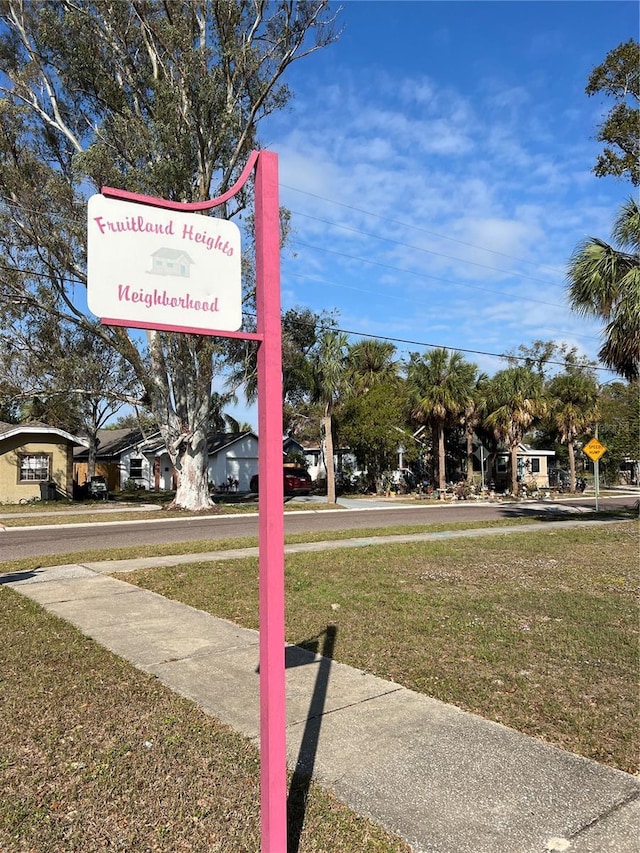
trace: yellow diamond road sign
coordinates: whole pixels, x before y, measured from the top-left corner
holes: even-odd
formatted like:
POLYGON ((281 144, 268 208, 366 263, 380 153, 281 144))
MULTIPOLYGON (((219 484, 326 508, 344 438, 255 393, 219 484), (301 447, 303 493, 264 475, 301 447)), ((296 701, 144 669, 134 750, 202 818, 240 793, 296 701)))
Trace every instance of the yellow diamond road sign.
POLYGON ((594 462, 600 459, 600 458, 606 451, 608 449, 595 438, 592 438, 583 448, 583 452, 594 462))

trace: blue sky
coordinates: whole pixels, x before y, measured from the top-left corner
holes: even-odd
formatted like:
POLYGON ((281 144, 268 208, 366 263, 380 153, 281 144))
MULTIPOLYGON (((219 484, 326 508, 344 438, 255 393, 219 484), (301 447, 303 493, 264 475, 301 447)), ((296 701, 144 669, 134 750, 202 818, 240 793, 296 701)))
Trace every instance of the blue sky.
MULTIPOLYGON (((591 171, 601 146, 594 138, 598 122, 612 104, 584 93, 589 74, 615 46, 638 35, 638 5, 634 2, 377 2, 349 0, 338 15, 344 30, 338 42, 293 66, 287 79, 295 95, 290 108, 261 126, 261 141, 280 156, 281 202, 292 211, 293 234, 282 258, 282 307, 307 306, 318 312, 338 310, 340 328, 417 342, 397 345, 400 356, 428 344, 497 354, 540 339, 569 343, 591 358, 597 354, 599 325, 570 312, 565 296, 565 265, 577 243, 590 235, 608 239, 616 210, 633 189, 629 181, 595 177, 591 171)), ((505 365, 498 358, 471 352, 466 356, 491 375, 505 365)), ((612 378, 612 373, 600 372, 601 382, 612 378)))

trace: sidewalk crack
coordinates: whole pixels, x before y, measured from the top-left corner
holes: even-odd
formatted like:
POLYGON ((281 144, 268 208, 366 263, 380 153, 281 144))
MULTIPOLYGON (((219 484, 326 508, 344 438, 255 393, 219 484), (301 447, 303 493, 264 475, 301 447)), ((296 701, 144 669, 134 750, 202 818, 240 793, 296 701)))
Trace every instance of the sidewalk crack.
POLYGON ((338 712, 362 705, 368 702, 376 700, 391 695, 406 689, 399 685, 394 688, 372 696, 368 696, 356 701, 337 707, 325 710, 321 713, 308 716, 303 719, 295 721, 287 725, 290 728, 300 725, 314 719, 317 719, 338 712))
POLYGON ((603 812, 597 815, 590 821, 568 836, 569 839, 573 841, 589 830, 597 825, 639 798, 640 798, 640 789, 637 789, 626 797, 611 806, 603 812))

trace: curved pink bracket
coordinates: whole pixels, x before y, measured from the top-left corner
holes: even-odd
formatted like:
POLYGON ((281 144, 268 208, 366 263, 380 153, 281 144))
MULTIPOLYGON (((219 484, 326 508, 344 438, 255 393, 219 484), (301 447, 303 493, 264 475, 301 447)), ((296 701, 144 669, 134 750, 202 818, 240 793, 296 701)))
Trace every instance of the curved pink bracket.
POLYGON ((238 181, 228 190, 217 198, 200 202, 177 202, 159 198, 146 196, 115 188, 107 187, 102 187, 101 192, 104 196, 148 205, 167 209, 190 212, 207 210, 222 204, 235 195, 247 181, 255 165, 259 155, 259 151, 252 151, 238 181))

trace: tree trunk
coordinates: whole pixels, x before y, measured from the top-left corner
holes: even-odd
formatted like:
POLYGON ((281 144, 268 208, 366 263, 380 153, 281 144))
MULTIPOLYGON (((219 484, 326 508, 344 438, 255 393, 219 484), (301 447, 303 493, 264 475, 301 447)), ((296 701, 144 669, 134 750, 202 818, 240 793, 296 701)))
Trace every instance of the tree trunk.
POLYGON ((575 457, 575 451, 573 439, 569 439, 567 443, 568 456, 569 460, 570 482, 570 492, 574 493, 576 489, 576 480, 575 457))
POLYGON ((474 476, 473 469, 473 429, 467 429, 466 434, 466 457, 467 461, 466 480, 467 484, 472 485, 474 476))
POLYGON ((495 451, 490 452, 486 458, 487 487, 489 487, 492 482, 495 488, 497 474, 496 469, 496 465, 497 455, 495 451))
POLYGON ((208 481, 208 415, 212 381, 212 346, 210 340, 189 335, 164 336, 156 331, 148 331, 150 361, 145 388, 158 426, 178 475, 178 484, 175 497, 169 507, 198 511, 208 510, 215 506, 209 494, 208 481), (170 372, 164 348, 174 364, 174 370, 170 372))
POLYGON ((88 447, 88 452, 87 475, 86 481, 88 484, 93 476, 95 476, 97 449, 97 437, 96 433, 92 431, 88 431, 88 438, 89 442, 88 447))
POLYGON ((334 453, 332 430, 332 419, 330 414, 325 414, 322 419, 322 428, 324 440, 325 463, 327 474, 327 502, 334 505, 336 501, 335 484, 334 453))
POLYGON ((444 431, 444 426, 439 425, 437 430, 438 440, 438 475, 439 489, 446 490, 445 450, 444 431))
POLYGON ((438 434, 436 428, 431 424, 430 434, 431 432, 431 442, 428 461, 430 477, 431 482, 434 488, 436 488, 438 480, 438 465, 437 460, 438 434))
POLYGON ((169 508, 177 508, 198 511, 206 510, 212 508, 214 504, 210 496, 207 477, 208 459, 206 434, 202 430, 198 430, 180 445, 180 452, 177 457, 175 464, 178 474, 178 484, 175 497, 169 508))
POLYGON ((511 486, 511 492, 514 496, 518 494, 518 474, 517 457, 518 443, 510 447, 510 464, 511 486))

